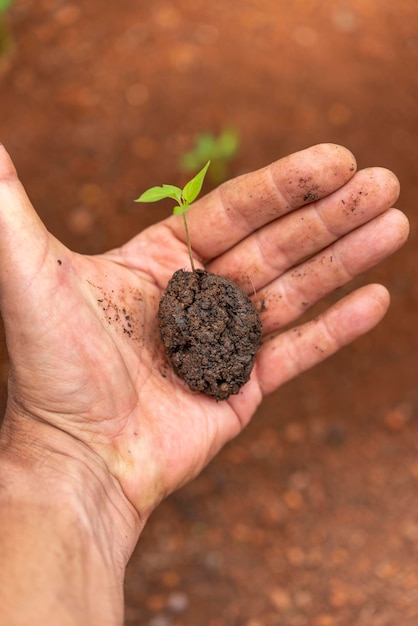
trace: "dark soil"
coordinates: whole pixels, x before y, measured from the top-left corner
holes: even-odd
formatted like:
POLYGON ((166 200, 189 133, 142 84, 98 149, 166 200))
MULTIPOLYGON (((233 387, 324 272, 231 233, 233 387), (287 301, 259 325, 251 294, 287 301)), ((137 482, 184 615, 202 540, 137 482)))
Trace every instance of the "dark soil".
MULTIPOLYGON (((410 242, 392 258, 355 281, 354 287, 372 281, 385 283, 391 294, 391 308, 382 323, 372 332, 268 397, 243 433, 227 445, 198 478, 162 503, 150 520, 133 555, 126 577, 126 626, 418 626, 418 329, 418 215, 417 138, 418 48, 416 0, 355 0, 278 2, 274 0, 245 0, 238 2, 192 0, 110 0, 18 0, 8 15, 16 46, 12 55, 0 58, 0 138, 11 153, 28 193, 49 230, 77 252, 93 254, 118 246, 172 211, 170 201, 140 211, 132 199, 158 179, 182 185, 177 161, 202 131, 217 134, 225 127, 236 128, 240 136, 240 152, 230 164, 230 178, 262 166, 289 153, 321 141, 341 142, 355 153, 360 168, 377 164, 394 170, 401 180, 402 194, 397 206, 408 213, 412 226, 410 242)), ((5 404, 8 369, 4 340, 0 345, 1 400, 5 404)))
POLYGON ((161 300, 159 308, 160 331, 166 351, 174 370, 189 386, 191 390, 202 392, 218 400, 225 400, 232 394, 237 394, 243 385, 249 380, 254 362, 255 355, 260 345, 262 328, 258 314, 249 297, 232 281, 224 277, 202 270, 191 272, 177 270, 171 279, 161 300))

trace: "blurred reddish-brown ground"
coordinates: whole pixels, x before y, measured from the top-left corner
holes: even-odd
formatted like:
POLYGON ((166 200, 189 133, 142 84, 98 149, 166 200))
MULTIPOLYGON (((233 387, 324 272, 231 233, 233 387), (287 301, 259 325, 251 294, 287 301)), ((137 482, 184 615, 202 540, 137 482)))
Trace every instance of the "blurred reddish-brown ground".
MULTIPOLYGON (((167 214, 165 206, 139 209, 132 201, 144 188, 162 181, 179 181, 178 159, 201 131, 217 132, 230 125, 240 132, 241 150, 231 169, 231 177, 314 143, 328 141, 344 144, 354 152, 361 167, 380 165, 394 170, 401 180, 402 193, 398 206, 408 213, 412 226, 411 240, 398 254, 355 282, 378 281, 388 286, 392 295, 391 310, 379 328, 312 371, 285 386, 266 401, 247 430, 224 449, 199 478, 163 503, 151 518, 129 567, 126 582, 126 626, 416 626, 418 622, 418 305, 417 254, 418 8, 414 0, 352 0, 325 2, 318 0, 166 1, 113 0, 19 0, 9 14, 16 45, 13 55, 0 59, 0 138, 10 151, 29 194, 51 232, 80 252, 96 253, 115 246, 167 214)), ((4 399, 7 374, 7 354, 3 345, 0 372, 4 399)))

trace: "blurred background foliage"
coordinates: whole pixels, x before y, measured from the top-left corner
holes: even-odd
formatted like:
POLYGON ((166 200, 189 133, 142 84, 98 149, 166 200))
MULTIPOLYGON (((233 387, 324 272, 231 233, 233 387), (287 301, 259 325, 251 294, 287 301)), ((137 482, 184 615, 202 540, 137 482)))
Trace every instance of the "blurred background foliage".
MULTIPOLYGON (((355 281, 355 286, 371 280, 386 283, 392 294, 392 308, 380 327, 327 362, 285 386, 264 403, 254 421, 237 441, 231 443, 196 481, 166 501, 154 515, 135 554, 127 578, 127 624, 158 626, 265 626, 281 624, 288 626, 416 626, 418 571, 416 555, 418 520, 415 513, 418 447, 417 402, 418 341, 417 218, 418 41, 416 0, 359 0, 241 0, 150 0, 15 0, 4 15, 13 38, 13 52, 0 56, 0 139, 10 151, 30 197, 50 230, 76 251, 94 254, 119 245, 143 228, 168 215, 172 204, 139 210, 133 201, 143 189, 166 180, 181 186, 189 168, 210 151, 218 153, 222 178, 239 175, 314 143, 326 141, 344 144, 355 153, 360 167, 377 165, 394 169, 402 183, 400 205, 411 218, 411 241, 394 258, 355 281)), ((4 404, 8 368, 5 343, 1 343, 0 376, 4 404)))

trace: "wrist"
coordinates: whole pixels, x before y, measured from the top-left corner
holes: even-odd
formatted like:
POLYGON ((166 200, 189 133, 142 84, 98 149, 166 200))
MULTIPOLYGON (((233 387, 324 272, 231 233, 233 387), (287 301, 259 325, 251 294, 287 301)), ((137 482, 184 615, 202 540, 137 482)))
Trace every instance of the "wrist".
POLYGON ((115 626, 123 623, 123 583, 126 564, 138 538, 141 526, 138 514, 123 493, 119 484, 96 455, 83 444, 63 431, 27 415, 9 409, 0 432, 0 552, 2 559, 0 570, 0 606, 8 624, 30 624, 34 626, 47 626, 58 623, 62 626, 82 626, 93 623, 99 626, 115 626))
POLYGON ((79 526, 80 531, 97 543, 112 568, 116 567, 122 574, 144 525, 137 512, 123 492, 119 483, 108 471, 103 461, 82 442, 49 424, 24 415, 17 410, 8 408, 0 434, 0 486, 7 497, 31 506, 39 506, 52 512, 57 510, 79 526))

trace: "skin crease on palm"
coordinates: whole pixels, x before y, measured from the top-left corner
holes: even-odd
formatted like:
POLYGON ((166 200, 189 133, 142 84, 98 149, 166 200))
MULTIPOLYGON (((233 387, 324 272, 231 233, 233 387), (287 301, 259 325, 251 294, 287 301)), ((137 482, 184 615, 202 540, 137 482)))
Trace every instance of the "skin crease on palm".
POLYGON ((238 394, 218 403, 204 395, 192 393, 170 370, 163 353, 157 326, 157 306, 163 290, 175 269, 189 267, 187 246, 181 217, 172 216, 138 234, 124 246, 97 256, 84 256, 70 251, 47 231, 29 201, 4 148, 0 153, 0 299, 10 358, 9 398, 0 444, 3 450, 41 450, 46 437, 51 450, 57 448, 109 474, 144 521, 162 498, 197 475, 222 446, 245 427, 264 396, 374 327, 383 317, 390 303, 386 287, 371 284, 354 291, 318 317, 297 327, 297 321, 314 303, 395 252, 408 238, 408 222, 402 212, 391 208, 398 197, 399 185, 395 175, 383 168, 371 168, 356 172, 356 160, 347 149, 331 144, 322 144, 294 154, 257 171, 228 182, 195 203, 187 214, 196 267, 223 274, 239 282, 260 308, 264 334, 251 379, 238 394))

